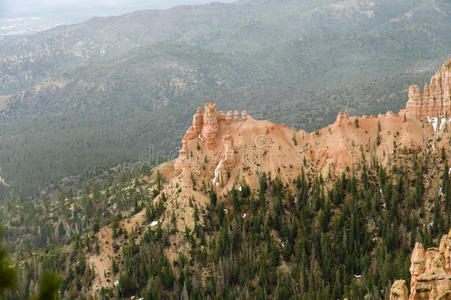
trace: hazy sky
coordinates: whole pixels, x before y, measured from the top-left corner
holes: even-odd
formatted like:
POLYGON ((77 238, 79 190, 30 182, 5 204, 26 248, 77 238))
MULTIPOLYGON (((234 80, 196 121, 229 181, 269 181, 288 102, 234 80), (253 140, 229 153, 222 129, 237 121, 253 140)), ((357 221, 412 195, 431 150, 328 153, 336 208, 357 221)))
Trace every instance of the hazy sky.
MULTIPOLYGON (((214 0, 0 0, 0 17, 4 17, 37 16, 43 14, 47 14, 53 12, 57 12, 70 13, 72 9, 79 10, 86 10, 87 15, 92 8, 104 6, 107 7, 112 11, 124 12, 135 9, 156 8, 166 8, 180 5, 195 4, 211 2, 214 0)), ((233 2, 233 0, 220 0, 220 2, 233 2)))

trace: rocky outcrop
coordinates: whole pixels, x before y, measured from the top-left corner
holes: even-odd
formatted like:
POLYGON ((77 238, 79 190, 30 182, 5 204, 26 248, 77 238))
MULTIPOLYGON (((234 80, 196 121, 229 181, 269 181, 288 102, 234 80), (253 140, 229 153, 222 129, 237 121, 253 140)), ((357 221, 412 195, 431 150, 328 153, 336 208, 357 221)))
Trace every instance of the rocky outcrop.
POLYGON ((216 139, 218 131, 218 113, 216 110, 216 104, 208 103, 205 106, 205 111, 203 120, 202 135, 204 139, 208 149, 214 149, 216 146, 216 139))
MULTIPOLYGON (((320 173, 324 176, 339 175, 346 170, 352 171, 362 167, 362 155, 379 162, 385 166, 390 164, 396 155, 414 153, 426 148, 425 143, 434 132, 426 123, 409 113, 406 117, 389 112, 384 115, 364 117, 350 116, 346 113, 340 113, 335 123, 311 133, 296 131, 282 124, 277 125, 267 121, 255 120, 243 111, 240 118, 238 111, 223 113, 217 110, 215 104, 207 103, 203 111, 199 107, 193 118, 193 122, 184 136, 179 154, 174 166, 177 174, 181 174, 186 186, 190 186, 194 182, 205 182, 207 188, 212 184, 215 188, 227 190, 234 185, 239 185, 243 178, 248 184, 257 180, 259 172, 278 174, 286 181, 296 177, 303 168, 314 173, 320 173)), ((441 145, 436 144, 434 149, 439 149, 441 145)), ((442 138, 441 143, 447 140, 442 138)))
MULTIPOLYGON (((411 258, 411 265, 410 267, 411 279, 409 300, 421 300, 425 299, 432 300, 442 300, 451 299, 451 229, 450 232, 442 237, 439 248, 428 248, 426 251, 421 243, 416 243, 411 258)), ((403 290, 407 290, 406 284, 404 280, 397 280, 393 285, 391 289, 390 299, 406 299, 403 290)))
POLYGON ((244 110, 242 113, 242 119, 240 122, 238 111, 234 112, 230 111, 226 114, 220 111, 217 111, 216 104, 206 103, 204 107, 204 112, 199 106, 193 118, 192 124, 187 131, 182 141, 182 147, 179 152, 179 156, 175 162, 175 168, 178 173, 189 167, 189 154, 196 150, 203 149, 210 154, 212 161, 218 164, 221 160, 221 166, 227 170, 233 167, 236 160, 235 151, 233 147, 233 137, 230 131, 235 131, 241 125, 239 124, 246 121, 250 118, 244 110))
POLYGON ((405 280, 396 280, 392 286, 390 292, 390 300, 408 300, 408 291, 405 280))
POLYGON ((417 85, 410 86, 408 95, 409 97, 405 111, 410 112, 419 118, 430 117, 451 117, 451 60, 448 60, 436 74, 432 77, 429 85, 425 85, 422 95, 420 89, 417 85))
POLYGON ((224 161, 225 165, 228 169, 232 168, 235 162, 235 152, 233 148, 233 141, 232 136, 229 131, 228 133, 227 133, 223 136, 224 152, 224 161))
MULTIPOLYGON (((320 173, 324 176, 340 175, 343 171, 350 172, 357 170, 370 161, 376 161, 383 166, 388 166, 403 156, 416 154, 426 149, 434 151, 443 147, 450 148, 447 144, 449 131, 444 128, 451 126, 451 119, 444 119, 443 115, 450 115, 451 59, 443 67, 431 80, 431 84, 427 86, 422 94, 417 86, 412 86, 409 90, 409 99, 406 109, 397 114, 390 111, 376 116, 351 116, 345 112, 338 114, 335 123, 311 133, 301 130, 297 132, 283 124, 279 125, 263 120, 255 120, 244 111, 240 114, 237 110, 224 113, 217 110, 216 104, 206 103, 203 110, 199 107, 193 117, 192 123, 184 136, 179 156, 175 162, 176 173, 182 176, 185 186, 194 186, 196 182, 203 182, 206 188, 214 187, 226 191, 235 185, 239 185, 243 178, 248 183, 254 182, 260 173, 275 174, 285 180, 295 178, 303 169, 313 174, 320 173)), ((434 255, 431 249, 427 255, 434 255)))

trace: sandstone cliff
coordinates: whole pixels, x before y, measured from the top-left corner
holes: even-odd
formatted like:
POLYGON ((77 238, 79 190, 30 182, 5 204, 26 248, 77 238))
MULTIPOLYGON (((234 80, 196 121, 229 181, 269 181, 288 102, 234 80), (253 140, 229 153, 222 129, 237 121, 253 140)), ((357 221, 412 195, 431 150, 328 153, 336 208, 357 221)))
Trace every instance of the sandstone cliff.
POLYGON ((444 118, 451 117, 451 60, 448 60, 438 72, 432 77, 429 85, 425 85, 422 95, 420 92, 420 88, 416 85, 410 86, 409 91, 409 101, 407 102, 406 111, 410 112, 419 118, 429 117, 430 118, 444 118))

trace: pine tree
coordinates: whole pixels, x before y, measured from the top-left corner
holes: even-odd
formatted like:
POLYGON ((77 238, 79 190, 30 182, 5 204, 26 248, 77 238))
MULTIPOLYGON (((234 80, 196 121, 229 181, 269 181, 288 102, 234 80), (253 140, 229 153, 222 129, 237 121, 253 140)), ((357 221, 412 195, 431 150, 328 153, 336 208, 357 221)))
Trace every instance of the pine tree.
POLYGON ((39 292, 37 296, 34 298, 37 300, 54 300, 59 299, 58 292, 62 282, 62 279, 57 275, 53 273, 49 272, 45 272, 41 275, 39 287, 39 292))
POLYGON ((444 199, 445 206, 448 211, 451 209, 451 187, 449 173, 450 168, 449 170, 448 162, 446 161, 445 160, 445 164, 442 177, 442 192, 444 199))
POLYGON ((3 231, 2 227, 0 227, 0 295, 1 297, 6 290, 14 290, 17 286, 17 272, 15 268, 11 266, 11 262, 8 258, 8 254, 6 250, 2 245, 3 231))

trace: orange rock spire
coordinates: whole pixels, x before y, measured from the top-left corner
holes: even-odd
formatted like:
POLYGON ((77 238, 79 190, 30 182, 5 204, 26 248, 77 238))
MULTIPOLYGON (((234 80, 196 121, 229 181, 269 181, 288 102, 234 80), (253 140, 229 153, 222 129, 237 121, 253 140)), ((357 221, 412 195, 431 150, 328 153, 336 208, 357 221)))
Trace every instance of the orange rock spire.
MULTIPOLYGON (((411 276, 411 284, 409 300, 422 299, 438 300, 439 299, 450 299, 451 295, 451 270, 449 267, 451 248, 451 229, 449 233, 443 236, 440 242, 439 248, 429 248, 425 251, 421 243, 416 243, 415 247, 412 253, 410 270, 411 276)), ((404 280, 395 282, 392 287, 391 299, 406 299, 403 292, 406 288, 406 284, 404 280)))
POLYGON ((425 85, 422 95, 419 88, 419 87, 415 84, 409 88, 409 99, 405 111, 410 112, 417 116, 418 118, 429 117, 436 117, 451 116, 451 59, 446 61, 440 70, 432 77, 429 85, 425 85))

